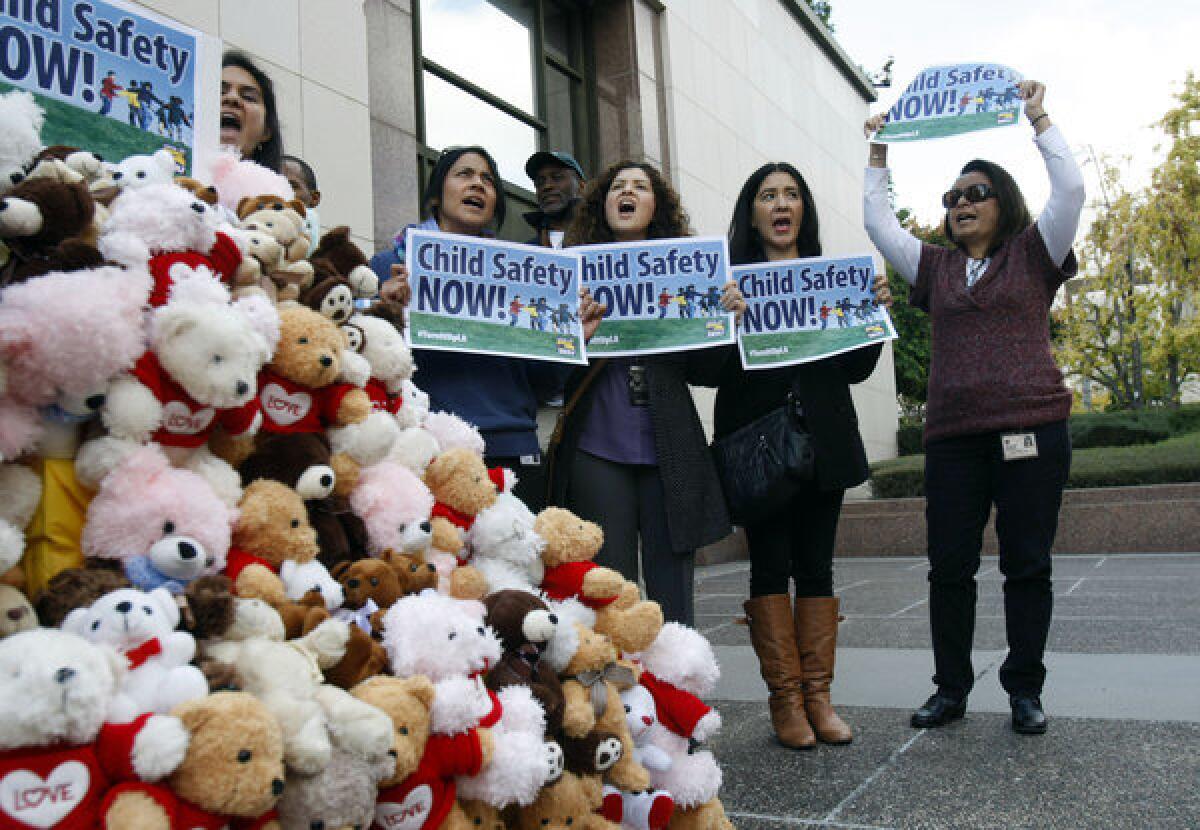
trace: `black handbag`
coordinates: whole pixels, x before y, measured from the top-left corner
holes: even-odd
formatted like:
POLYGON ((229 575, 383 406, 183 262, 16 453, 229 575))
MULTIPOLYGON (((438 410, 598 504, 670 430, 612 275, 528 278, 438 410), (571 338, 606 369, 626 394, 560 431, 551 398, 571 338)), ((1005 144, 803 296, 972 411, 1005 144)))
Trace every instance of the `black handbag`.
POLYGON ((732 521, 740 525, 757 522, 785 508, 798 493, 803 485, 814 478, 814 453, 810 434, 802 428, 795 400, 789 392, 786 404, 714 442, 711 449, 732 521))

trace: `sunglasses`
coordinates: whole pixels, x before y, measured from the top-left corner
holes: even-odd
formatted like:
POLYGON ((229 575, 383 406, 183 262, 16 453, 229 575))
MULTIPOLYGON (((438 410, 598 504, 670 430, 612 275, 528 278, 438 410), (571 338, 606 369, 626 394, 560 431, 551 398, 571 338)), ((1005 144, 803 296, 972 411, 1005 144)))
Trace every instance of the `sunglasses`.
POLYGON ((942 197, 942 204, 947 209, 953 208, 964 196, 968 202, 974 204, 982 202, 995 196, 995 192, 989 184, 976 183, 962 189, 953 188, 944 193, 942 197))

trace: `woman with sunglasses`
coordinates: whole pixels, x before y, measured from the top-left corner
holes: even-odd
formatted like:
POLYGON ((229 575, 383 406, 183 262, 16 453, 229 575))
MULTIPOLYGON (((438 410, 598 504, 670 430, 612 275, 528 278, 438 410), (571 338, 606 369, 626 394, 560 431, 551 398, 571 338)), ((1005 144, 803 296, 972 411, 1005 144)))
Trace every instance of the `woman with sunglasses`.
MULTIPOLYGON (((1015 180, 997 164, 980 160, 969 161, 943 198, 945 231, 953 249, 924 244, 901 228, 888 202, 885 144, 871 143, 864 195, 865 226, 876 247, 911 285, 910 302, 931 315, 931 360, 924 441, 930 595, 929 604, 937 690, 911 718, 914 728, 938 727, 963 716, 974 678, 971 656, 982 535, 994 503, 1000 572, 1005 576, 1004 597, 1008 653, 998 675, 1010 698, 1013 730, 1025 734, 1043 734, 1047 724, 1040 700, 1045 674, 1043 658, 1052 609, 1051 554, 1071 453, 1067 422, 1073 400, 1052 357, 1048 324, 1050 307, 1060 286, 1078 271, 1072 246, 1084 201, 1083 179, 1065 139, 1043 107, 1045 86, 1024 80, 1018 88, 1050 178, 1051 194, 1040 216, 1033 222, 1015 180)), ((882 126, 885 117, 877 115, 864 125, 868 138, 882 126)))

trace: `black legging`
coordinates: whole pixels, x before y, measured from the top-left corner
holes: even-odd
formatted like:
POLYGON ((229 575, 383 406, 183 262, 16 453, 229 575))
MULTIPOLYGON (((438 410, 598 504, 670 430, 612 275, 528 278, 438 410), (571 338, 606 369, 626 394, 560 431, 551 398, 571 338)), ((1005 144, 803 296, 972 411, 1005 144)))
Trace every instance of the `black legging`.
POLYGON ((595 559, 597 563, 617 570, 627 579, 637 582, 640 539, 642 574, 647 597, 659 603, 666 621, 674 621, 690 626, 694 625, 693 576, 693 551, 672 551, 666 523, 665 497, 658 466, 622 464, 602 459, 581 450, 574 453, 567 499, 569 508, 581 517, 601 524, 605 537, 604 546, 595 559))
POLYGON ((789 581, 794 580, 796 597, 828 597, 833 595, 833 553, 837 526, 845 490, 822 491, 812 487, 802 491, 787 508, 765 521, 745 526, 750 558, 750 597, 789 593, 789 581))

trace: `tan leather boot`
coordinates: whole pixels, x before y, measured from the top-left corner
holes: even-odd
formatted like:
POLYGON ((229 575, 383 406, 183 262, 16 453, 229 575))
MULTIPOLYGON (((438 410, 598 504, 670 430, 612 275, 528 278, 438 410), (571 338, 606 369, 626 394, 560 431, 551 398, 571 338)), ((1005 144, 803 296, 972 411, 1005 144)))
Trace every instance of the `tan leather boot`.
POLYGON ((775 594, 748 599, 743 606, 747 616, 753 646, 759 661, 761 674, 769 689, 769 705, 773 727, 780 742, 786 746, 799 749, 812 749, 815 745, 816 739, 805 712, 805 702, 802 685, 803 679, 791 616, 790 597, 785 594, 775 594))
POLYGON ((853 734, 850 728, 835 712, 830 701, 830 687, 833 679, 836 650, 836 634, 839 617, 839 601, 837 597, 796 598, 794 616, 796 637, 802 665, 805 706, 808 718, 820 741, 832 744, 845 744, 852 741, 853 734))

